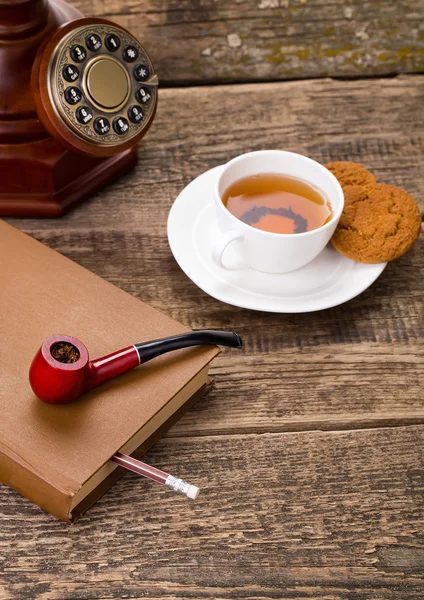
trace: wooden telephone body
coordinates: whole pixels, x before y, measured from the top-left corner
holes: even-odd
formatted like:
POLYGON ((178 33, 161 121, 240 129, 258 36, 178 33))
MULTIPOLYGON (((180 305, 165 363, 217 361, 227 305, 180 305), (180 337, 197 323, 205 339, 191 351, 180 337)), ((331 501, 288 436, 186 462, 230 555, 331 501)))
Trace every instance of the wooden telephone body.
POLYGON ((0 0, 0 172, 0 216, 57 217, 134 166, 137 159, 135 146, 145 134, 153 120, 157 104, 157 78, 150 59, 142 45, 124 28, 103 19, 85 18, 76 10, 60 0, 0 0))

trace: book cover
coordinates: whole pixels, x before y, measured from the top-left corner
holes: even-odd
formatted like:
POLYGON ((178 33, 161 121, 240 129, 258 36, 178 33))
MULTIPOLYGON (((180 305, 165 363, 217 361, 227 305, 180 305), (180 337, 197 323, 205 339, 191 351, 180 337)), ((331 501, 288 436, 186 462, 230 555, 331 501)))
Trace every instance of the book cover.
POLYGON ((180 350, 160 357, 98 387, 71 404, 62 406, 45 404, 35 397, 29 384, 28 371, 33 357, 43 341, 52 334, 65 334, 77 337, 86 345, 93 359, 132 344, 185 332, 187 328, 4 222, 0 221, 0 362, 0 480, 62 520, 71 521, 97 499, 121 475, 121 469, 109 460, 118 450, 139 456, 208 388, 208 364, 220 350, 216 347, 204 346, 180 350))

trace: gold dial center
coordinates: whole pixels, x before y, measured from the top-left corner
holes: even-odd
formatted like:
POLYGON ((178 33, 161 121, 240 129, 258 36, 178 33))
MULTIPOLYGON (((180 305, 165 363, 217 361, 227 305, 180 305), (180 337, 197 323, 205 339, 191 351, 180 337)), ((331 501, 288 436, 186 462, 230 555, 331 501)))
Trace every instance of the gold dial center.
POLYGON ((127 100, 129 92, 129 79, 126 71, 120 63, 111 57, 99 57, 88 69, 86 77, 86 82, 87 90, 93 101, 100 106, 106 109, 113 109, 118 107, 127 100))

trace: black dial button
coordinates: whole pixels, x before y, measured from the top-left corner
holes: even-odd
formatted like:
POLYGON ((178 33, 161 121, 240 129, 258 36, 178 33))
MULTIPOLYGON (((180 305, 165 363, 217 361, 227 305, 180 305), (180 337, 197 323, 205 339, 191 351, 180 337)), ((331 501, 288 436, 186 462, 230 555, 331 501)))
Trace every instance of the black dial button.
POLYGON ((134 69, 134 76, 136 80, 140 82, 144 82, 148 80, 150 75, 149 70, 147 66, 143 64, 138 64, 134 69))
POLYGON ((139 54, 138 50, 135 46, 129 45, 124 48, 123 53, 123 57, 126 62, 133 62, 137 59, 139 54))
POLYGON ((102 46, 102 41, 98 34, 92 33, 86 38, 86 44, 89 50, 93 52, 97 52, 102 46))
POLYGON ((94 128, 96 132, 100 135, 106 135, 110 130, 110 123, 108 119, 104 117, 100 117, 95 119, 94 124, 94 128))
POLYGON ((117 35, 113 34, 109 34, 105 39, 105 44, 107 49, 111 52, 113 52, 119 49, 121 44, 121 40, 120 39, 117 35))
POLYGON ((71 86, 71 87, 66 88, 64 95, 67 102, 72 105, 75 105, 82 100, 82 94, 79 88, 71 86))
POLYGON ((76 117, 78 121, 82 124, 88 124, 93 118, 93 113, 91 109, 86 106, 82 106, 77 109, 76 113, 76 117))
POLYGON ((85 47, 81 45, 73 45, 70 53, 73 60, 78 63, 82 63, 87 57, 87 53, 85 47))
POLYGON ((136 105, 132 105, 128 110, 128 117, 132 123, 138 123, 142 121, 144 117, 144 115, 141 107, 136 105))
POLYGON ((149 103, 151 100, 152 96, 151 89, 147 86, 142 86, 137 90, 136 95, 136 97, 139 102, 145 105, 149 103))
POLYGON ((63 69, 62 73, 65 80, 69 82, 73 82, 77 80, 79 76, 79 71, 77 67, 73 65, 69 64, 67 64, 63 69))
POLYGON ((123 117, 118 117, 114 119, 113 123, 113 127, 116 133, 120 134, 118 135, 123 135, 127 133, 129 129, 129 125, 127 120, 123 117))

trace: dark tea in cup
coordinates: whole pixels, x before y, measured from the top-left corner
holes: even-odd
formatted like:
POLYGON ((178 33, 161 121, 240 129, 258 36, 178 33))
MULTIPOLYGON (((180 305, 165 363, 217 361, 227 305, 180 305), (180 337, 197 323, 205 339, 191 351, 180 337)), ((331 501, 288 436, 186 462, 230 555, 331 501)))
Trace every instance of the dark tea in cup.
POLYGON ((301 180, 279 174, 263 173, 242 178, 232 184, 227 188, 222 196, 222 200, 229 212, 246 224, 264 231, 283 234, 293 234, 302 233, 320 228, 332 219, 332 210, 329 201, 316 188, 301 180))

